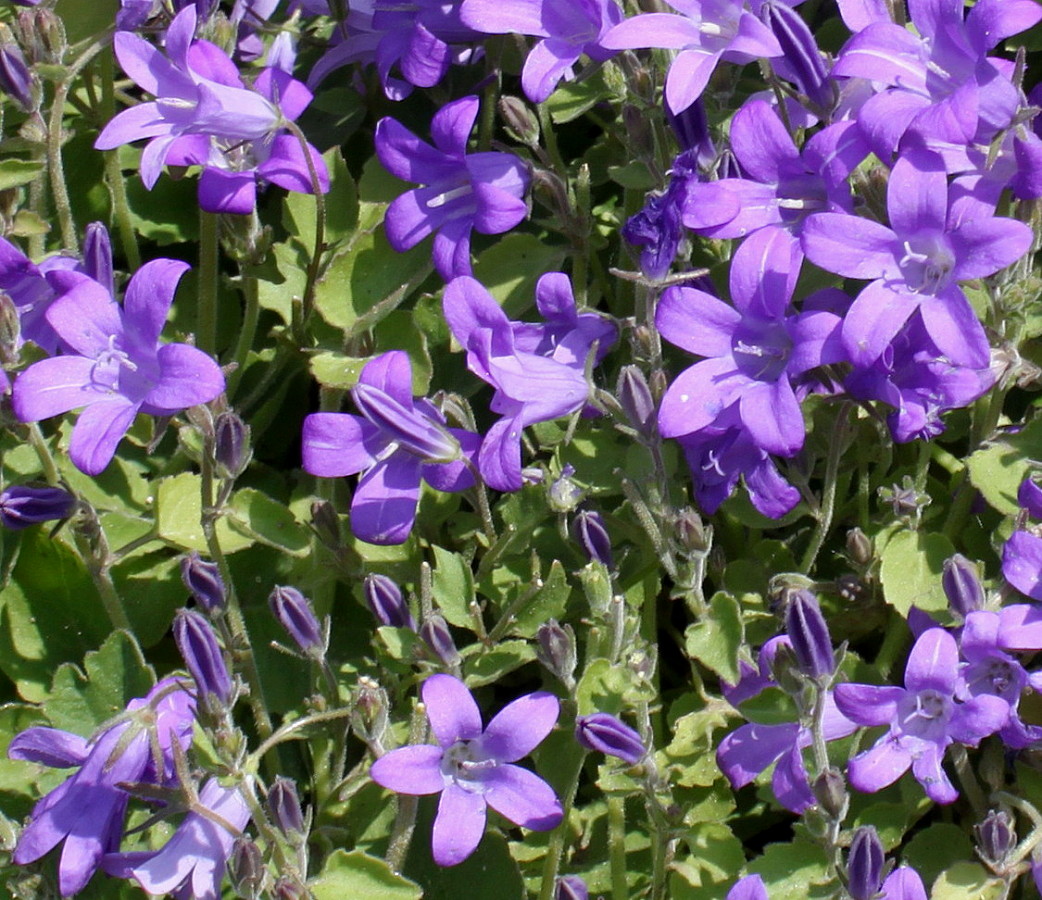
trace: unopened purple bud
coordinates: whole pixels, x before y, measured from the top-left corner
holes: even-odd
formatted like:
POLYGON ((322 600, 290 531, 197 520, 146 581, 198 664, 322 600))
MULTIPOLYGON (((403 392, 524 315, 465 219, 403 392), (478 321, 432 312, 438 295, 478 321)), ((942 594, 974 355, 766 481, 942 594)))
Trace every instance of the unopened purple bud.
POLYGON ((613 557, 611 547, 611 541, 602 517, 599 513, 589 510, 581 510, 574 518, 572 524, 572 536, 580 546, 589 560, 599 562, 609 568, 613 568, 613 557))
POLYGON ((323 630, 307 598, 299 591, 292 587, 276 586, 269 597, 269 603, 274 615, 303 653, 319 658, 325 654, 326 648, 323 630))
POLYGON ((558 878, 555 888, 554 900, 588 900, 589 894, 588 889, 583 879, 576 875, 566 875, 558 878))
POLYGON ((38 523, 67 518, 70 514, 76 501, 74 496, 59 487, 35 487, 27 485, 11 486, 0 493, 0 525, 11 530, 23 529, 38 523))
POLYGON ((649 385, 643 373, 637 366, 627 365, 621 370, 616 391, 620 405, 635 429, 646 438, 655 431, 655 406, 649 385))
POLYGON ((501 97, 498 103, 498 110, 506 127, 518 141, 530 147, 538 144, 540 133, 540 126, 536 117, 522 99, 515 96, 506 95, 501 97))
POLYGON ((244 472, 253 456, 250 447, 250 428, 236 413, 227 411, 217 415, 214 422, 214 457, 225 478, 235 479, 244 472))
POLYGON ((975 828, 979 852, 986 861, 998 867, 1002 865, 1017 843, 1017 838, 1012 817, 1005 810, 992 810, 975 828))
POLYGON ((431 616, 420 626, 419 634, 433 653, 449 668, 455 668, 460 664, 461 659, 446 622, 442 616, 436 614, 431 616))
POLYGON ((195 682, 202 701, 211 696, 215 698, 221 706, 227 706, 232 697, 233 685, 224 657, 212 627, 203 615, 193 610, 181 609, 176 615, 173 626, 174 638, 186 666, 195 682))
POLYGON ((224 609, 227 601, 226 589, 217 564, 213 562, 204 560, 194 552, 181 559, 181 576, 184 584, 198 604, 211 615, 224 609))
POLYGON ((617 757, 631 765, 638 763, 645 756, 646 750, 640 734, 614 716, 607 713, 600 712, 577 718, 575 736, 580 745, 588 750, 600 752, 617 757))
POLYGON ((297 882, 285 876, 278 878, 273 891, 273 894, 276 900, 302 900, 311 895, 307 888, 301 885, 297 882))
POLYGON ((258 900, 262 895, 267 872, 261 851, 255 842, 243 835, 235 839, 229 863, 229 872, 236 896, 245 900, 258 900))
POLYGON ((830 110, 834 107, 837 97, 835 86, 828 74, 823 57, 812 32, 798 12, 783 2, 766 1, 762 7, 761 17, 782 47, 784 55, 771 62, 782 77, 796 85, 800 91, 822 110, 830 110))
MULTIPOLYGON (((15 100, 25 112, 30 112, 37 107, 39 96, 39 85, 35 76, 31 71, 20 48, 11 40, 1 40, 0 45, 0 88, 15 100)), ((9 32, 4 32, 5 36, 10 37, 9 32)))
POLYGON ((846 781, 842 773, 834 767, 829 767, 817 777, 812 786, 812 791, 819 806, 835 821, 842 821, 846 814, 849 804, 849 797, 846 786, 846 781))
POLYGON ((415 631, 417 626, 399 587, 390 577, 381 574, 371 573, 364 578, 363 590, 366 600, 373 614, 382 625, 409 629, 415 631))
POLYGON ((574 673, 577 662, 576 642, 574 632, 570 625, 562 625, 552 618, 539 626, 536 635, 537 640, 536 653, 539 662, 567 686, 574 685, 574 673))
POLYGON ((292 840, 299 839, 305 832, 304 817, 295 783, 290 779, 277 775, 268 794, 267 801, 267 806, 273 822, 285 836, 292 840))
POLYGON ((976 566, 962 554, 957 554, 946 559, 942 566, 942 586, 952 611, 964 619, 969 613, 982 610, 985 604, 985 592, 976 566))
POLYGON ((800 671, 809 677, 816 678, 832 675, 835 669, 835 662, 829 631, 816 599, 809 591, 801 590, 793 593, 789 600, 785 615, 785 625, 800 671))
POLYGON ((100 221, 86 225, 83 248, 83 273, 106 288, 107 292, 113 296, 115 292, 111 240, 107 229, 100 221))
POLYGON ((700 98, 678 114, 675 114, 666 107, 667 120, 677 138, 682 152, 693 152, 700 164, 707 164, 717 155, 712 141, 708 118, 704 104, 700 98))
POLYGON ((873 549, 871 539, 859 528, 855 527, 848 531, 846 537, 846 548, 848 556, 855 565, 863 567, 867 566, 873 559, 873 549))
POLYGON ((1029 514, 1033 519, 1042 519, 1042 487, 1032 477, 1028 477, 1021 484, 1018 490, 1018 502, 1029 514))
POLYGON ((864 826, 857 829, 852 839, 847 862, 848 890, 853 900, 872 900, 879 892, 882 882, 883 868, 885 853, 875 828, 871 826, 864 826))

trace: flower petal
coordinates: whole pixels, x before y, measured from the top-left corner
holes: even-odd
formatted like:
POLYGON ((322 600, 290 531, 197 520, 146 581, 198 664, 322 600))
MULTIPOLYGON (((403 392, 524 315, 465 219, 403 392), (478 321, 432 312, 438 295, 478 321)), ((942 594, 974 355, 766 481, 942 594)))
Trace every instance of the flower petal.
POLYGON ((432 848, 434 861, 441 866, 454 866, 464 861, 474 852, 484 834, 486 819, 486 795, 469 792, 452 783, 444 789, 440 800, 432 834, 432 848))
POLYGON ((132 424, 140 405, 120 396, 114 399, 97 402, 83 410, 79 415, 70 440, 69 454, 77 468, 89 475, 97 475, 105 469, 111 460, 118 444, 132 424))
POLYGON ((375 761, 370 768, 370 777, 378 784, 397 793, 411 795, 425 795, 440 792, 445 786, 445 778, 441 772, 441 763, 444 752, 444 748, 434 745, 411 745, 392 750, 375 761))
POLYGON ((356 474, 374 463, 375 459, 366 444, 378 436, 377 428, 361 417, 342 413, 315 413, 306 417, 303 425, 302 448, 303 467, 308 473, 324 477, 335 477, 356 474))
POLYGON ((488 791, 483 797, 491 808, 515 824, 537 831, 546 831, 554 828, 562 821, 563 811, 559 800, 551 787, 534 773, 520 767, 508 764, 497 766, 491 770, 485 782, 488 791))
POLYGON ((434 735, 444 749, 462 740, 474 740, 482 734, 480 713, 471 693, 459 678, 446 674, 436 674, 426 679, 420 691, 434 735))
POLYGON ((396 545, 406 541, 413 527, 420 490, 420 473, 422 461, 406 451, 398 451, 376 464, 363 475, 352 499, 350 521, 352 531, 360 540, 379 545, 396 545))
POLYGON ((528 755, 545 739, 557 722, 560 706, 558 699, 552 694, 540 691, 521 697, 507 705, 492 719, 479 741, 480 746, 489 758, 508 763, 514 762, 528 755))

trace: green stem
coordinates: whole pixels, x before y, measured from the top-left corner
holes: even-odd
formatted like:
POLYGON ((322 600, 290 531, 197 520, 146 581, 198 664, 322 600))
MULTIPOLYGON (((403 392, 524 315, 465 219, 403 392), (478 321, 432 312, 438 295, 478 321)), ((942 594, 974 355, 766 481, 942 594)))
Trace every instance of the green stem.
MULTIPOLYGON (((386 859, 388 866, 396 873, 401 872, 407 856, 415 826, 418 804, 418 796, 398 795, 396 817, 392 829, 386 859)), ((427 740, 427 718, 425 709, 422 703, 417 703, 413 711, 410 726, 409 745, 425 744, 427 740)))
POLYGON ((217 312, 219 277, 219 222, 216 214, 200 209, 199 225, 200 229, 198 280, 198 304, 197 311, 196 344, 202 351, 215 356, 217 340, 217 312))
POLYGON ((610 860, 611 884, 611 900, 627 900, 628 896, 626 853, 625 848, 625 798, 613 795, 608 797, 608 837, 610 860))
POLYGON ((40 430, 38 423, 34 422, 25 425, 29 435, 29 440, 41 464, 44 476, 49 485, 56 486, 60 483, 60 475, 52 455, 40 430))
POLYGON ((551 833, 546 857, 544 861, 539 900, 553 900, 565 842, 568 836, 570 814, 573 807, 578 785, 586 753, 576 746, 574 766, 567 783, 567 787, 562 796, 563 816, 561 824, 551 833))
POLYGON ((982 821, 987 813, 987 802, 983 792, 970 764, 965 746, 955 742, 952 746, 952 758, 958 779, 973 810, 974 821, 982 821))
MULTIPOLYGON (((135 271, 142 265, 126 191, 124 178, 119 162, 118 150, 104 151, 105 174, 113 206, 113 211, 118 228, 122 247, 130 270, 135 271)), ((107 122, 115 116, 115 99, 114 90, 115 72, 112 52, 108 51, 101 56, 102 111, 107 122)))
POLYGON ((301 326, 308 321, 314 302, 315 289, 321 273, 322 259, 325 247, 325 240, 324 236, 326 219, 325 201, 317 169, 314 162, 310 145, 300 128, 294 122, 284 121, 284 125, 294 136, 300 145, 307 166, 315 203, 315 232, 314 245, 308 267, 305 288, 302 300, 302 319, 301 326))
POLYGON ((826 465, 825 481, 814 534, 801 563, 800 571, 805 574, 809 573, 831 527, 834 513, 839 464, 846 445, 846 439, 852 406, 845 403, 841 408, 835 433, 829 445, 829 452, 826 465))
POLYGON ((51 183, 51 190, 60 227, 63 247, 74 252, 78 252, 79 245, 66 184, 62 154, 63 120, 66 100, 71 84, 71 75, 56 85, 47 131, 47 151, 48 167, 51 183))
POLYGON ((234 395, 244 372, 248 356, 253 344, 258 326, 260 309, 259 300, 259 284, 257 278, 242 271, 241 281, 245 302, 243 319, 233 356, 235 367, 227 378, 226 394, 230 403, 234 395))

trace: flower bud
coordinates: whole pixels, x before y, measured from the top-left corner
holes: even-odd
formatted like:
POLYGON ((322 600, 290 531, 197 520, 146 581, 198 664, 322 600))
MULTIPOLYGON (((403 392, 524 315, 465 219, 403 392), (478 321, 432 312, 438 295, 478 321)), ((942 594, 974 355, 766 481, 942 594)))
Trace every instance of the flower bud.
POLYGON ((975 828, 979 853, 985 861, 996 866, 1001 866, 1018 842, 1012 817, 1005 810, 992 810, 975 828))
POLYGON ((846 550, 850 559, 856 566, 865 567, 871 563, 874 553, 871 539, 859 528, 855 527, 848 531, 846 537, 846 550))
POLYGON ((259 900, 262 894, 266 877, 266 869, 260 849, 255 842, 244 836, 239 836, 234 842, 229 863, 229 872, 236 895, 244 900, 259 900))
POLYGON ((185 664, 197 686, 200 701, 204 703, 207 698, 214 697, 221 706, 227 706, 232 698, 233 687, 231 678, 215 634, 209 622, 198 612, 181 608, 176 615, 173 626, 174 638, 185 664))
POLYGON ((783 56, 774 59, 771 64, 779 75, 797 86, 800 91, 823 111, 831 110, 835 105, 837 98, 836 86, 828 74, 822 54, 810 29, 798 12, 783 2, 769 0, 762 5, 761 17, 782 48, 783 56))
POLYGON ((566 875, 558 878, 555 887, 554 900, 588 900, 589 895, 587 887, 583 879, 576 875, 566 875))
POLYGON ((339 518, 334 506, 328 500, 314 501, 311 506, 311 523, 319 539, 331 552, 338 553, 342 548, 342 538, 339 518))
POLYGON ((267 804, 272 821, 284 835, 292 841, 297 839, 305 833, 304 817, 295 783, 290 779, 277 775, 268 793, 267 804))
POLYGON ((942 586, 951 610, 961 618, 965 619, 970 612, 982 610, 985 604, 985 592, 981 583, 977 567, 961 554, 956 554, 944 561, 942 568, 942 586))
POLYGON ((547 494, 550 507, 554 512, 565 513, 572 512, 582 500, 585 495, 585 490, 572 480, 576 469, 570 464, 566 464, 562 469, 560 476, 548 484, 547 494))
POLYGON ((73 495, 58 487, 36 487, 28 485, 16 485, 5 489, 0 494, 0 526, 14 530, 22 529, 42 522, 67 518, 72 511, 76 501, 73 495))
POLYGON ((599 562, 610 569, 614 566, 611 548, 611 542, 602 517, 599 513, 589 510, 581 510, 574 518, 572 524, 572 537, 578 543, 589 560, 599 562))
POLYGON ((879 892, 882 882, 884 851, 875 828, 871 826, 864 826, 857 829, 852 840, 847 861, 848 890, 853 900, 872 900, 879 892))
POLYGON ((284 876, 278 879, 274 887, 273 896, 278 900, 304 900, 311 895, 307 888, 301 885, 296 881, 284 876))
POLYGON ((398 585, 389 577, 381 574, 371 573, 365 577, 363 584, 363 592, 372 613, 382 625, 409 629, 415 631, 417 627, 416 623, 398 585))
POLYGON ((622 119, 627 139, 627 147, 640 158, 652 158, 654 154, 654 142, 648 119, 643 111, 628 103, 623 105, 622 112, 622 119))
POLYGON ((460 458, 461 449, 458 440, 441 424, 426 416, 418 416, 383 391, 363 382, 359 382, 350 390, 356 406, 364 417, 394 439, 401 448, 429 463, 441 463, 454 461, 460 458))
POLYGON ((700 98, 676 115, 666 106, 666 115, 667 121, 677 138, 678 143, 683 153, 692 153, 699 164, 708 165, 716 156, 704 103, 700 98))
POLYGON ((588 750, 600 752, 617 757, 631 765, 638 763, 644 757, 646 752, 643 741, 639 733, 608 713, 599 712, 586 716, 579 716, 576 721, 575 736, 580 745, 588 750))
POLYGON ((509 133, 517 140, 528 147, 532 147, 539 143, 540 129, 538 120, 523 100, 515 96, 505 95, 500 98, 498 105, 498 111, 509 133))
POLYGON ((82 271, 89 277, 103 286, 111 296, 115 294, 112 251, 111 242, 108 230, 101 222, 93 222, 86 226, 84 237, 82 271))
POLYGON ((692 507, 686 507, 679 511, 675 524, 678 539, 682 547, 691 555, 704 554, 710 547, 710 537, 699 514, 692 507))
POLYGON ((285 29, 278 32, 270 45, 266 61, 266 67, 277 69, 291 75, 296 62, 297 50, 295 36, 290 30, 285 29))
POLYGON ((40 92, 39 80, 30 69, 21 50, 5 27, 0 33, 0 88, 13 99, 27 113, 38 107, 40 92))
POLYGON ((18 351, 21 344, 21 324, 19 311, 14 302, 6 292, 0 292, 0 366, 7 365, 13 366, 17 363, 19 355, 18 351))
POLYGON ((570 625, 561 625, 553 618, 539 626, 536 634, 537 644, 535 651, 540 663, 561 681, 567 687, 571 688, 574 684, 574 673, 577 662, 576 642, 574 632, 570 625))
POLYGON ((846 780, 840 771, 834 767, 830 767, 820 774, 815 780, 811 787, 817 803, 833 821, 841 821, 845 817, 849 803, 849 797, 846 786, 846 780))
POLYGON ((252 452, 249 446, 250 436, 250 427, 235 413, 231 411, 219 413, 214 422, 214 456, 223 477, 231 479, 237 478, 247 467, 252 457, 252 452))
POLYGON ((792 593, 785 614, 785 625, 800 671, 808 677, 819 678, 832 675, 835 670, 835 661, 827 625, 822 615, 817 601, 809 591, 799 590, 792 593))
POLYGON ((655 406, 648 383, 643 373, 637 366, 628 365, 623 367, 617 383, 616 392, 619 403, 633 427, 642 435, 647 437, 654 433, 656 427, 655 406))
POLYGON ((452 637, 445 619, 438 614, 434 614, 421 625, 419 633, 429 648, 444 665, 450 668, 455 668, 460 664, 461 658, 452 637))
POLYGON ((389 724, 388 710, 389 700, 385 690, 373 679, 367 676, 360 676, 354 696, 354 706, 351 716, 352 727, 358 736, 371 746, 381 744, 389 724))
POLYGON ((299 591, 292 587, 276 586, 269 596, 269 604, 274 615, 303 653, 320 659, 325 653, 326 647, 323 631, 308 599, 299 591))
POLYGON ((197 603, 211 615, 223 611, 227 602, 226 590, 217 563, 203 560, 196 551, 181 559, 181 577, 185 586, 197 603))

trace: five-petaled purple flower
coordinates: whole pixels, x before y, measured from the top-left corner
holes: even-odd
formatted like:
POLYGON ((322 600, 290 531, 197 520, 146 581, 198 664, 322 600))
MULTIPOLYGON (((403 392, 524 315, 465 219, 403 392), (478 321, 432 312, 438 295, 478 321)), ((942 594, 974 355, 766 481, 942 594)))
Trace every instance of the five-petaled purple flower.
POLYGON ((438 273, 445 279, 471 274, 470 241, 472 229, 484 234, 500 234, 516 226, 528 213, 523 197, 531 179, 524 162, 511 154, 496 152, 467 153, 467 142, 478 112, 479 98, 468 96, 445 105, 432 117, 431 130, 434 146, 422 141, 392 117, 383 118, 377 125, 375 137, 376 154, 386 169, 398 178, 424 186, 403 193, 389 205, 384 219, 389 244, 399 252, 410 249, 434 231, 433 260, 438 273))
POLYGON ((480 438, 472 432, 446 427, 443 415, 427 399, 413 399, 411 368, 407 353, 396 349, 367 362, 351 395, 362 416, 337 413, 314 413, 304 421, 302 450, 304 470, 321 477, 336 477, 363 473, 351 504, 351 527, 356 536, 372 544, 400 544, 408 538, 414 523, 422 479, 440 491, 457 492, 472 486, 474 481, 468 462, 476 452, 480 438))
POLYGON ((485 832, 487 806, 514 823, 533 830, 549 830, 560 824, 563 814, 561 804, 549 785, 529 770, 512 764, 531 753, 553 728, 560 712, 557 697, 541 691, 518 698, 499 712, 483 731, 480 712, 469 690, 459 679, 447 674, 435 674, 423 682, 422 695, 437 745, 412 745, 393 750, 374 762, 369 773, 375 782, 395 792, 412 795, 441 794, 432 842, 434 861, 443 866, 457 865, 472 854, 485 832))
POLYGON ((24 422, 34 422, 83 407, 70 440, 69 455, 77 467, 90 475, 101 473, 112 459, 117 445, 139 412, 157 416, 171 416, 187 408, 210 401, 224 390, 224 379, 219 366, 205 353, 185 343, 158 343, 179 280, 189 266, 179 261, 158 258, 140 268, 128 284, 122 309, 103 285, 76 272, 54 272, 50 280, 60 283, 64 293, 46 309, 47 321, 71 352, 37 362, 24 371, 14 383, 12 403, 16 414, 24 422))
POLYGON ((952 803, 959 795, 943 769, 942 762, 946 747, 955 742, 971 746, 1005 726, 1010 714, 1009 703, 997 696, 982 693, 960 702, 956 695, 960 685, 959 653, 955 638, 942 628, 931 628, 920 636, 913 647, 906 666, 904 687, 841 683, 835 690, 836 703, 841 712, 855 722, 867 726, 889 726, 889 731, 870 748, 854 757, 849 763, 848 774, 851 784, 860 791, 875 792, 893 783, 910 768, 931 799, 939 803, 952 803))

